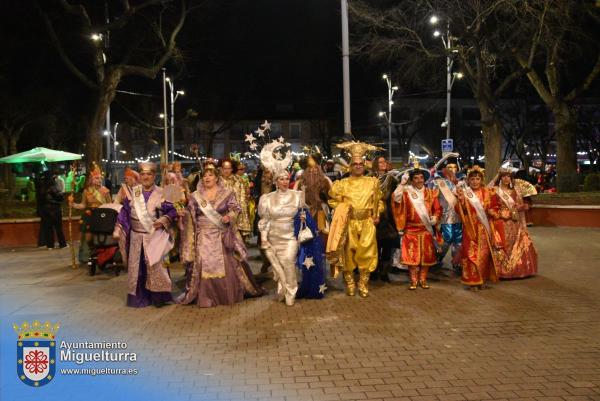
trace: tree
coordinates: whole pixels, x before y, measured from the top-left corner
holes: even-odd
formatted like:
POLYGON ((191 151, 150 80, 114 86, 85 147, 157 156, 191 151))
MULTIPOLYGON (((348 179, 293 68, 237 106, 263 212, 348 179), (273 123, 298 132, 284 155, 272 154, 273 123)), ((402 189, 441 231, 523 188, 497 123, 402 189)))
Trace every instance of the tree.
POLYGON ((578 185, 576 145, 577 129, 577 114, 573 103, 584 91, 588 90, 600 73, 600 50, 598 40, 600 11, 592 2, 578 1, 545 0, 534 2, 515 2, 505 7, 525 35, 514 35, 507 39, 507 43, 515 60, 526 72, 528 80, 539 96, 553 114, 557 144, 557 191, 574 191, 578 185))
POLYGON ((86 138, 86 161, 89 166, 93 162, 100 162, 102 151, 101 133, 107 112, 115 97, 117 88, 123 79, 130 76, 137 76, 153 79, 170 59, 180 57, 176 44, 176 39, 184 24, 187 12, 185 0, 146 0, 133 5, 127 0, 120 0, 118 11, 114 11, 105 1, 104 7, 98 5, 97 1, 83 1, 53 0, 50 6, 36 2, 37 9, 47 29, 50 39, 68 70, 83 84, 93 92, 94 104, 89 117, 86 138), (54 20, 61 18, 61 24, 57 25, 54 20))
POLYGON ((482 131, 485 153, 486 171, 496 171, 500 165, 501 159, 503 125, 497 110, 498 98, 522 72, 512 71, 509 65, 503 63, 497 51, 496 43, 502 41, 503 30, 497 28, 504 23, 497 11, 503 4, 504 0, 434 0, 425 2, 418 0, 409 0, 398 3, 386 2, 384 6, 374 7, 365 0, 355 0, 349 5, 357 38, 353 41, 354 51, 373 60, 384 61, 395 66, 403 80, 403 87, 416 86, 422 88, 431 85, 441 86, 440 80, 445 77, 445 61, 448 56, 459 63, 471 91, 477 102, 481 117, 482 131), (432 40, 429 20, 431 15, 444 13, 444 24, 450 22, 451 40, 452 44, 450 48, 442 47, 432 40))
POLYGON ((554 138, 554 132, 549 130, 548 121, 548 117, 549 113, 544 105, 538 102, 532 104, 527 98, 504 101, 501 105, 500 110, 500 114, 504 124, 504 132, 506 147, 503 160, 510 159, 514 154, 518 157, 522 163, 524 169, 528 171, 535 154, 538 153, 544 167, 546 163, 546 155, 548 151, 550 143, 554 138))

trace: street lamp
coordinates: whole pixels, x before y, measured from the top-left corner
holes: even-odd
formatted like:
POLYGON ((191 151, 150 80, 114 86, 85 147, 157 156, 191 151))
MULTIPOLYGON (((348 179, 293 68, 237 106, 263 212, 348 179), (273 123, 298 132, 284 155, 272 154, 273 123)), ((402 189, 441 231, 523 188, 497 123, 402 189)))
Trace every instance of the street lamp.
POLYGON ((110 164, 113 171, 113 179, 115 179, 116 175, 115 167, 114 162, 118 160, 117 147, 120 144, 117 140, 117 128, 120 122, 115 122, 112 134, 109 130, 104 130, 102 135, 106 137, 107 151, 107 171, 110 164), (112 154, 111 152, 110 147, 110 142, 112 138, 113 144, 112 154))
MULTIPOLYGON (((119 122, 116 122, 114 126, 113 133, 113 151, 114 157, 113 157, 115 161, 118 159, 117 151, 117 147, 119 144, 119 142, 117 140, 117 128, 119 124, 119 122)), ((114 173, 113 176, 114 178, 114 173)))
POLYGON ((388 131, 389 153, 389 157, 390 163, 392 160, 392 106, 394 103, 392 99, 394 92, 398 90, 398 87, 393 85, 388 75, 383 73, 382 79, 386 81, 388 88, 388 112, 387 116, 384 112, 379 112, 379 117, 385 116, 388 124, 388 131))
POLYGON ((170 104, 171 108, 170 123, 171 148, 171 162, 174 162, 175 142, 174 136, 175 124, 175 108, 174 110, 176 100, 179 95, 185 95, 185 92, 182 90, 175 91, 174 87, 174 83, 172 79, 166 76, 165 81, 169 84, 170 92, 170 104))
MULTIPOLYGON (((452 49, 452 38, 450 34, 450 22, 449 18, 446 18, 446 39, 444 36, 438 29, 433 32, 434 37, 440 37, 444 46, 447 55, 446 60, 447 79, 446 108, 446 118, 442 126, 446 128, 446 139, 450 139, 451 133, 451 128, 450 124, 451 118, 451 89, 455 78, 461 79, 464 75, 461 73, 452 74, 453 58, 452 60, 451 54, 458 51, 452 49)), ((440 18, 434 15, 429 20, 430 24, 435 25, 440 21, 440 18)))

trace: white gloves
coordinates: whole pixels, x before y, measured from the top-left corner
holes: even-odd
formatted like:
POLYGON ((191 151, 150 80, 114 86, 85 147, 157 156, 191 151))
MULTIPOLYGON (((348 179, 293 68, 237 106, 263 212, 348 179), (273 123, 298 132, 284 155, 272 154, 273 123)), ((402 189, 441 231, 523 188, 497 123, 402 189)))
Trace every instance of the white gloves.
POLYGON ((405 185, 407 184, 409 177, 409 176, 408 172, 405 172, 402 176, 401 178, 400 185, 404 186, 405 185))

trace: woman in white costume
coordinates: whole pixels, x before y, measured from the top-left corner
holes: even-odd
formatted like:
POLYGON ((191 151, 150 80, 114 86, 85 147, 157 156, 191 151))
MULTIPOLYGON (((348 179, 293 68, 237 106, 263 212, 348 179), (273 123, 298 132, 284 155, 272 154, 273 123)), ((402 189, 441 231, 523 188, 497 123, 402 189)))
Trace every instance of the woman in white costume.
POLYGON ((287 169, 291 161, 291 152, 287 152, 284 158, 273 157, 273 152, 277 152, 281 145, 275 141, 262 147, 261 156, 261 161, 264 167, 272 171, 276 186, 276 190, 270 193, 262 195, 259 200, 258 211, 260 218, 258 225, 261 237, 261 246, 264 250, 272 266, 274 274, 274 279, 277 283, 277 297, 279 301, 285 301, 288 306, 293 306, 298 289, 298 283, 296 269, 296 262, 299 247, 294 230, 294 220, 300 209, 304 207, 304 199, 303 192, 289 189, 290 178, 287 169))

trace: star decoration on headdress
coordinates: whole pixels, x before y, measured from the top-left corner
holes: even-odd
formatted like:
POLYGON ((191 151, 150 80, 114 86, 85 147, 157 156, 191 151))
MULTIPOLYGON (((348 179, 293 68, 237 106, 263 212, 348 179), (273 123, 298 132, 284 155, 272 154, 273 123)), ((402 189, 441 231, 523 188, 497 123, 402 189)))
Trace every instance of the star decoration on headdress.
POLYGON ((274 153, 276 160, 282 160, 284 156, 283 155, 280 151, 278 151, 274 153))
POLYGON ((256 150, 258 146, 259 145, 255 142, 252 142, 249 146, 250 149, 252 150, 256 150))
POLYGON ((315 265, 314 262, 312 255, 311 257, 306 257, 303 263, 303 264, 307 269, 308 270, 315 265))
POLYGON ((289 142, 285 142, 285 146, 288 147, 292 146, 291 145, 289 142))
POLYGON ((264 137, 264 134, 265 130, 260 128, 254 131, 254 134, 255 132, 258 136, 259 137, 264 137))
POLYGON ((324 294, 327 289, 328 289, 325 283, 319 286, 319 293, 324 294))
POLYGON ((282 136, 281 136, 277 139, 278 141, 279 142, 283 144, 285 143, 285 138, 282 136))
POLYGON ((249 133, 245 135, 245 141, 251 143, 249 144, 253 144, 256 139, 253 135, 252 133, 249 133))
POLYGON ((265 130, 271 130, 271 123, 270 123, 266 120, 265 119, 264 123, 260 124, 260 126, 263 130, 267 131, 265 130))

